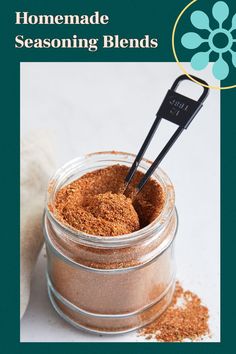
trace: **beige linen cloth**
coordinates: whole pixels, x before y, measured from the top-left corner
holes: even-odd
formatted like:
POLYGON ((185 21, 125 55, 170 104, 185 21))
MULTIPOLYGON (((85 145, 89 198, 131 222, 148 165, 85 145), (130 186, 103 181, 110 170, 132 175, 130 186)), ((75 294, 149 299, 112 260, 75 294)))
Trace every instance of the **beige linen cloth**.
POLYGON ((21 139, 21 171, 20 186, 21 190, 20 195, 20 266, 20 316, 22 319, 28 304, 30 296, 30 286, 32 274, 37 258, 43 244, 42 221, 45 199, 47 185, 49 177, 54 170, 52 141, 45 132, 32 132, 29 137, 21 139))

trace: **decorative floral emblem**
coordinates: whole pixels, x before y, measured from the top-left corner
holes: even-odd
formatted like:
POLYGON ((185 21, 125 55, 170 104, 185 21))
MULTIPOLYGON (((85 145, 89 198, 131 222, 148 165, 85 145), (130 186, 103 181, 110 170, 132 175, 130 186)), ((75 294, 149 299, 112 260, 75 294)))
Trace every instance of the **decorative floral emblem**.
POLYGON ((235 40, 232 33, 236 28, 236 12, 232 18, 231 28, 227 29, 223 27, 223 23, 229 17, 229 6, 223 1, 217 1, 212 8, 212 15, 219 25, 216 29, 211 29, 209 18, 205 12, 201 11, 194 11, 191 16, 191 22, 194 27, 201 30, 207 30, 209 33, 208 38, 203 38, 197 33, 193 32, 189 32, 183 35, 181 41, 183 46, 188 49, 196 49, 203 43, 207 43, 210 49, 206 51, 200 51, 193 55, 191 62, 192 68, 196 70, 203 70, 208 64, 210 60, 210 55, 213 51, 218 54, 218 59, 213 65, 212 71, 215 78, 219 80, 223 80, 226 79, 229 73, 229 65, 223 57, 223 53, 230 52, 231 54, 233 66, 236 68, 236 53, 232 49, 235 40), (219 45, 217 40, 221 39, 221 45, 219 45))

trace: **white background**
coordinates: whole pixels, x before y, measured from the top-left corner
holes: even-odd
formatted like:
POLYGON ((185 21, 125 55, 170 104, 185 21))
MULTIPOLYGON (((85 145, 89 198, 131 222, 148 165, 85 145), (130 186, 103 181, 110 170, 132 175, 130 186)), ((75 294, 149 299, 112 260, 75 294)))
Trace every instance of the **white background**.
MULTIPOLYGON (((50 131, 54 138, 56 163, 58 167, 72 158, 86 153, 107 150, 115 150, 137 153, 154 119, 155 114, 165 95, 175 79, 181 73, 176 63, 21 63, 21 135, 24 136, 35 130, 41 130, 43 135, 50 131)), ((220 236, 219 232, 220 214, 220 184, 220 91, 212 90, 203 108, 188 129, 182 135, 161 165, 170 177, 175 187, 176 201, 180 222, 176 243, 177 277, 184 287, 197 293, 209 308, 212 337, 206 341, 220 341, 219 325, 220 279, 220 236)), ((135 332, 127 335, 103 336, 87 334, 72 327, 59 318, 52 308, 47 297, 45 277, 46 258, 44 249, 41 254, 33 277, 30 304, 21 323, 21 341, 28 342, 140 341, 145 339, 137 336, 135 332)), ((176 126, 164 120, 145 157, 153 160, 176 126)), ((195 99, 201 92, 201 88, 191 82, 183 85, 184 93, 195 99)), ((210 67, 199 75, 214 84, 220 84, 212 78, 210 67)))

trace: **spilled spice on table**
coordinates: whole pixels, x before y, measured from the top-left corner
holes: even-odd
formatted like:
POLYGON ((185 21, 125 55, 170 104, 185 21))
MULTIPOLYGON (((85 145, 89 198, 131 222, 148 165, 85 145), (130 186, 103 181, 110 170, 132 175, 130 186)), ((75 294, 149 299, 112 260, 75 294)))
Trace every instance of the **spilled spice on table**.
POLYGON ((159 318, 152 323, 146 326, 139 331, 139 334, 143 336, 148 340, 155 339, 162 342, 182 342, 186 340, 190 340, 194 341, 201 340, 204 336, 209 335, 209 327, 208 323, 209 317, 209 312, 207 307, 203 305, 200 298, 192 292, 188 290, 184 290, 182 286, 177 282, 171 305, 167 309, 159 318))

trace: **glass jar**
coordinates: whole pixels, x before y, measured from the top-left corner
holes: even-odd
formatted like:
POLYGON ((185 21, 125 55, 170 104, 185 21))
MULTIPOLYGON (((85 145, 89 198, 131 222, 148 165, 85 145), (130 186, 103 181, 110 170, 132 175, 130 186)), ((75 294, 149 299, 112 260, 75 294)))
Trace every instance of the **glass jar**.
MULTIPOLYGON (((57 191, 62 187, 89 172, 112 165, 119 164, 130 167, 135 156, 127 153, 109 152, 99 152, 72 160, 57 171, 50 181, 47 195, 46 208, 44 220, 44 232, 47 251, 47 280, 49 296, 53 306, 60 316, 73 325, 93 332, 122 333, 139 328, 155 320, 167 307, 171 301, 175 285, 175 266, 173 248, 173 243, 177 229, 177 216, 174 198, 174 190, 171 182, 168 177, 161 169, 157 169, 153 176, 162 187, 165 195, 165 203, 161 214, 149 225, 133 233, 114 237, 97 236, 85 234, 59 222, 50 210, 49 206, 53 205, 57 191)), ((139 168, 144 173, 149 167, 151 162, 143 159, 139 168)))

